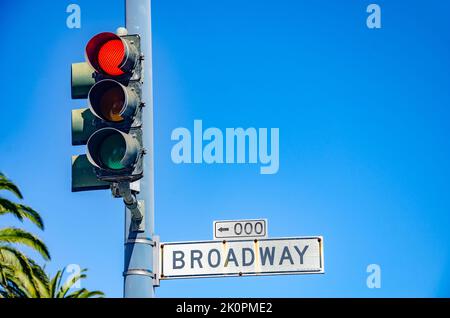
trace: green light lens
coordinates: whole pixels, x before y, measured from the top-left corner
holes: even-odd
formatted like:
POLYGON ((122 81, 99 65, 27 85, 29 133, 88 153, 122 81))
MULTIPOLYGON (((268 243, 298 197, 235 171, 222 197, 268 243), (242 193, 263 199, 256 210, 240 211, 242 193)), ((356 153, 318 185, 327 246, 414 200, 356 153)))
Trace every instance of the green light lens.
POLYGON ((100 146, 100 150, 99 153, 100 159, 105 166, 110 169, 115 170, 120 170, 126 168, 121 162, 126 152, 126 144, 124 138, 120 134, 116 133, 111 135, 104 139, 100 146))

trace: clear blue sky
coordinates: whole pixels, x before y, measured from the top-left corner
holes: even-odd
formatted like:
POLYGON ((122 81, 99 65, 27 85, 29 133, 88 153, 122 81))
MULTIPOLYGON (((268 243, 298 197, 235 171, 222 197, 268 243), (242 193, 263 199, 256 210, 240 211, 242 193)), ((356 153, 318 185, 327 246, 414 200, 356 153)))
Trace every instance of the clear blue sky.
MULTIPOLYGON (((382 30, 369 30, 365 23, 369 1, 237 0, 216 1, 204 0, 153 0, 156 198, 156 231, 164 241, 210 240, 213 220, 268 217, 270 237, 324 235, 326 275, 181 280, 164 282, 157 291, 158 296, 280 297, 350 296, 369 297, 450 296, 450 186, 450 89, 450 3, 446 1, 376 1, 382 8, 382 30), (194 119, 202 119, 205 127, 280 127, 280 171, 274 175, 261 175, 256 165, 175 165, 170 158, 172 130, 181 126, 192 128, 194 119), (367 289, 366 284, 366 266, 379 263, 382 271, 382 289, 367 289)), ((51 273, 73 262, 89 269, 89 277, 84 287, 101 289, 109 296, 122 296, 123 240, 124 215, 121 201, 112 199, 108 191, 77 193, 70 192, 71 155, 85 152, 83 148, 70 146, 70 109, 86 106, 86 102, 70 100, 70 64, 84 60, 84 46, 91 36, 102 31, 113 31, 124 24, 124 0, 89 0, 47 1, 2 1, 0 8, 2 78, 1 82, 0 169, 22 188, 26 203, 37 209, 45 219, 46 231, 40 234, 50 247, 53 261, 46 267, 51 273), (78 3, 82 10, 82 28, 74 31, 66 27, 66 5, 78 3)), ((14 222, 11 218, 1 217, 0 227, 14 222)))

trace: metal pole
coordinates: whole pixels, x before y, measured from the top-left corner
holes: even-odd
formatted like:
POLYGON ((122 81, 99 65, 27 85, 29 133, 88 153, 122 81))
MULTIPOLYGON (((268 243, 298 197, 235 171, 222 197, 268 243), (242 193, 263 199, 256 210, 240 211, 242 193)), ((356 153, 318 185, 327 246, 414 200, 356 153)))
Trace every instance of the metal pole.
POLYGON ((129 35, 138 34, 141 36, 141 48, 144 55, 143 68, 143 77, 142 96, 145 106, 143 109, 143 142, 146 153, 144 157, 144 177, 139 181, 140 185, 137 200, 144 203, 144 216, 145 228, 143 232, 133 232, 131 228, 132 212, 126 207, 125 232, 125 253, 124 276, 124 298, 147 298, 154 297, 153 274, 153 249, 154 245, 153 241, 154 231, 154 192, 153 137, 153 106, 152 83, 152 61, 151 8, 151 0, 126 0, 126 27, 129 35))

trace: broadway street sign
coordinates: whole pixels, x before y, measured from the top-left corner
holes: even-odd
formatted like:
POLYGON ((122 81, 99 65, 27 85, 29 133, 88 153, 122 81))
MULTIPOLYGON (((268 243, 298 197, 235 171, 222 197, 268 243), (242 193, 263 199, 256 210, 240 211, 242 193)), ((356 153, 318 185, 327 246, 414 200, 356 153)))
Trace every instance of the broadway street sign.
POLYGON ((324 273, 323 248, 323 237, 300 237, 298 238, 280 238, 256 240, 222 241, 181 242, 173 243, 161 243, 160 266, 160 279, 195 278, 258 275, 299 274, 317 274, 324 273))

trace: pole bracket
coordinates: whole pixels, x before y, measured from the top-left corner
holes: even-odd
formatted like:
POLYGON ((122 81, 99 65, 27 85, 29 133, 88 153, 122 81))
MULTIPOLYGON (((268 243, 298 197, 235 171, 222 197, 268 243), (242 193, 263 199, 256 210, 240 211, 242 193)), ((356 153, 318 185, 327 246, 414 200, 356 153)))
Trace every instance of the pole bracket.
POLYGON ((160 263, 161 252, 160 245, 160 238, 158 235, 154 235, 153 238, 154 245, 153 246, 153 271, 154 275, 153 280, 153 286, 155 287, 159 287, 160 285, 160 268, 161 270, 160 263))
POLYGON ((145 208, 144 201, 142 200, 138 200, 135 205, 128 206, 130 205, 125 204, 128 209, 130 210, 131 214, 131 231, 136 232, 145 232, 145 213, 144 215, 145 208))
POLYGON ((130 239, 126 240, 125 245, 130 244, 147 244, 152 246, 153 252, 153 264, 152 271, 147 270, 143 269, 133 269, 123 272, 123 276, 132 275, 139 275, 152 277, 153 281, 153 287, 160 287, 160 239, 158 235, 154 235, 153 240, 145 238, 138 238, 130 239))
POLYGON ((113 196, 117 198, 123 198, 124 203, 126 207, 131 213, 131 232, 145 232, 145 205, 143 200, 137 200, 135 191, 132 188, 132 184, 129 182, 120 182, 118 183, 113 183, 111 188, 113 196))

